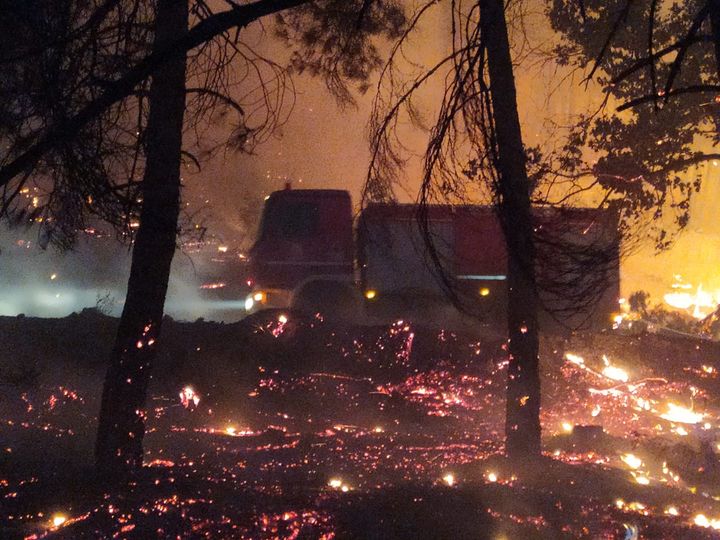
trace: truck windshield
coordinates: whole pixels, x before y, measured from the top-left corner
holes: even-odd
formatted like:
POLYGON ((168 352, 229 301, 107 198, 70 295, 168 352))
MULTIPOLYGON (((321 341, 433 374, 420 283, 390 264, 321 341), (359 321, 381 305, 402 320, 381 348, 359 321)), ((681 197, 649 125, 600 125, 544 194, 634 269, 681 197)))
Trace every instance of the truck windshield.
POLYGON ((262 238, 275 238, 292 239, 308 237, 317 234, 319 222, 319 209, 317 203, 305 201, 270 200, 262 220, 262 238))

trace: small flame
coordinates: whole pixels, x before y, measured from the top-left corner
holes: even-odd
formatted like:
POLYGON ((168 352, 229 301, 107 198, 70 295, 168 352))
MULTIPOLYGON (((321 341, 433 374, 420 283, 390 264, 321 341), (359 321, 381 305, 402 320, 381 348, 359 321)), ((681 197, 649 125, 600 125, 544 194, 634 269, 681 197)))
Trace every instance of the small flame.
POLYGON ((720 519, 711 519, 707 518, 704 514, 697 514, 694 518, 694 524, 701 527, 706 528, 712 528, 720 531, 720 519))
POLYGON ((646 476, 641 474, 637 474, 633 473, 633 476, 636 482, 641 485, 649 485, 650 483, 650 479, 646 476))
POLYGON ((581 356, 571 353, 566 353, 565 358, 572 363, 573 363, 577 365, 582 365, 584 364, 584 360, 581 356))
POLYGON ((630 468, 635 469, 639 468, 642 464, 642 460, 634 455, 629 453, 621 456, 621 460, 629 466, 630 468))
POLYGON ((660 417, 664 419, 672 422, 688 424, 698 424, 703 420, 704 414, 695 412, 689 409, 671 402, 667 404, 668 412, 661 414, 660 417))
POLYGON ((623 382, 627 382, 629 378, 628 373, 623 369, 616 366, 611 365, 609 359, 605 356, 603 356, 603 360, 605 364, 605 366, 602 371, 602 375, 609 379, 618 381, 623 382))
POLYGON ((200 400, 199 396, 194 390, 191 386, 185 386, 179 394, 182 406, 186 408, 195 407, 199 404, 200 400))

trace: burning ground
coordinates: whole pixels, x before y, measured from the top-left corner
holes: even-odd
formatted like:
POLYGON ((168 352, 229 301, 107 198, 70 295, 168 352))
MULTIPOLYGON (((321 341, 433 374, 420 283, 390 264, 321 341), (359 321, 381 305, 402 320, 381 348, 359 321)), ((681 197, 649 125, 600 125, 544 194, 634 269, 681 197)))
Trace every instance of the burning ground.
POLYGON ((146 467, 126 490, 109 492, 92 473, 92 446, 104 368, 116 321, 89 311, 62 319, 0 318, 3 349, 0 379, 0 538, 156 537, 261 538, 635 538, 712 538, 720 536, 720 355, 715 343, 650 335, 630 336, 614 333, 545 338, 542 345, 544 458, 533 463, 511 464, 502 458, 505 365, 502 343, 476 335, 433 330, 401 321, 389 327, 339 328, 320 320, 276 313, 233 325, 165 322, 162 348, 147 408, 146 467))

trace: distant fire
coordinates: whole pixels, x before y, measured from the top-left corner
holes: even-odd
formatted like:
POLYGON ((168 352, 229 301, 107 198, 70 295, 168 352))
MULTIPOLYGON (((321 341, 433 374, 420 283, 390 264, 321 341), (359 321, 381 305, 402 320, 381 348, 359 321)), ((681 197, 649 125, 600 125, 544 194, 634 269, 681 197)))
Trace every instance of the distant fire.
POLYGON ((681 276, 676 276, 675 282, 672 285, 672 292, 666 294, 662 297, 666 304, 676 309, 683 310, 687 312, 695 318, 700 320, 706 318, 716 310, 720 304, 720 290, 713 292, 705 291, 701 283, 696 287, 689 283, 683 281, 681 276))

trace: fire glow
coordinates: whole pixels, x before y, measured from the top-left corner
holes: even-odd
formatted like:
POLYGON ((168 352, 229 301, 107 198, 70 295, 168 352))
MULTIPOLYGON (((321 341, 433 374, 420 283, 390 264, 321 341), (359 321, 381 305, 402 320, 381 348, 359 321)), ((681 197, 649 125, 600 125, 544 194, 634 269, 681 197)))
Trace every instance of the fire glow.
POLYGON ((665 304, 676 309, 686 311, 696 319, 700 320, 705 318, 715 311, 720 303, 720 290, 713 293, 704 290, 703 285, 699 284, 695 289, 694 293, 690 292, 693 288, 692 284, 684 282, 681 276, 676 276, 675 282, 671 285, 673 291, 662 296, 665 304))

